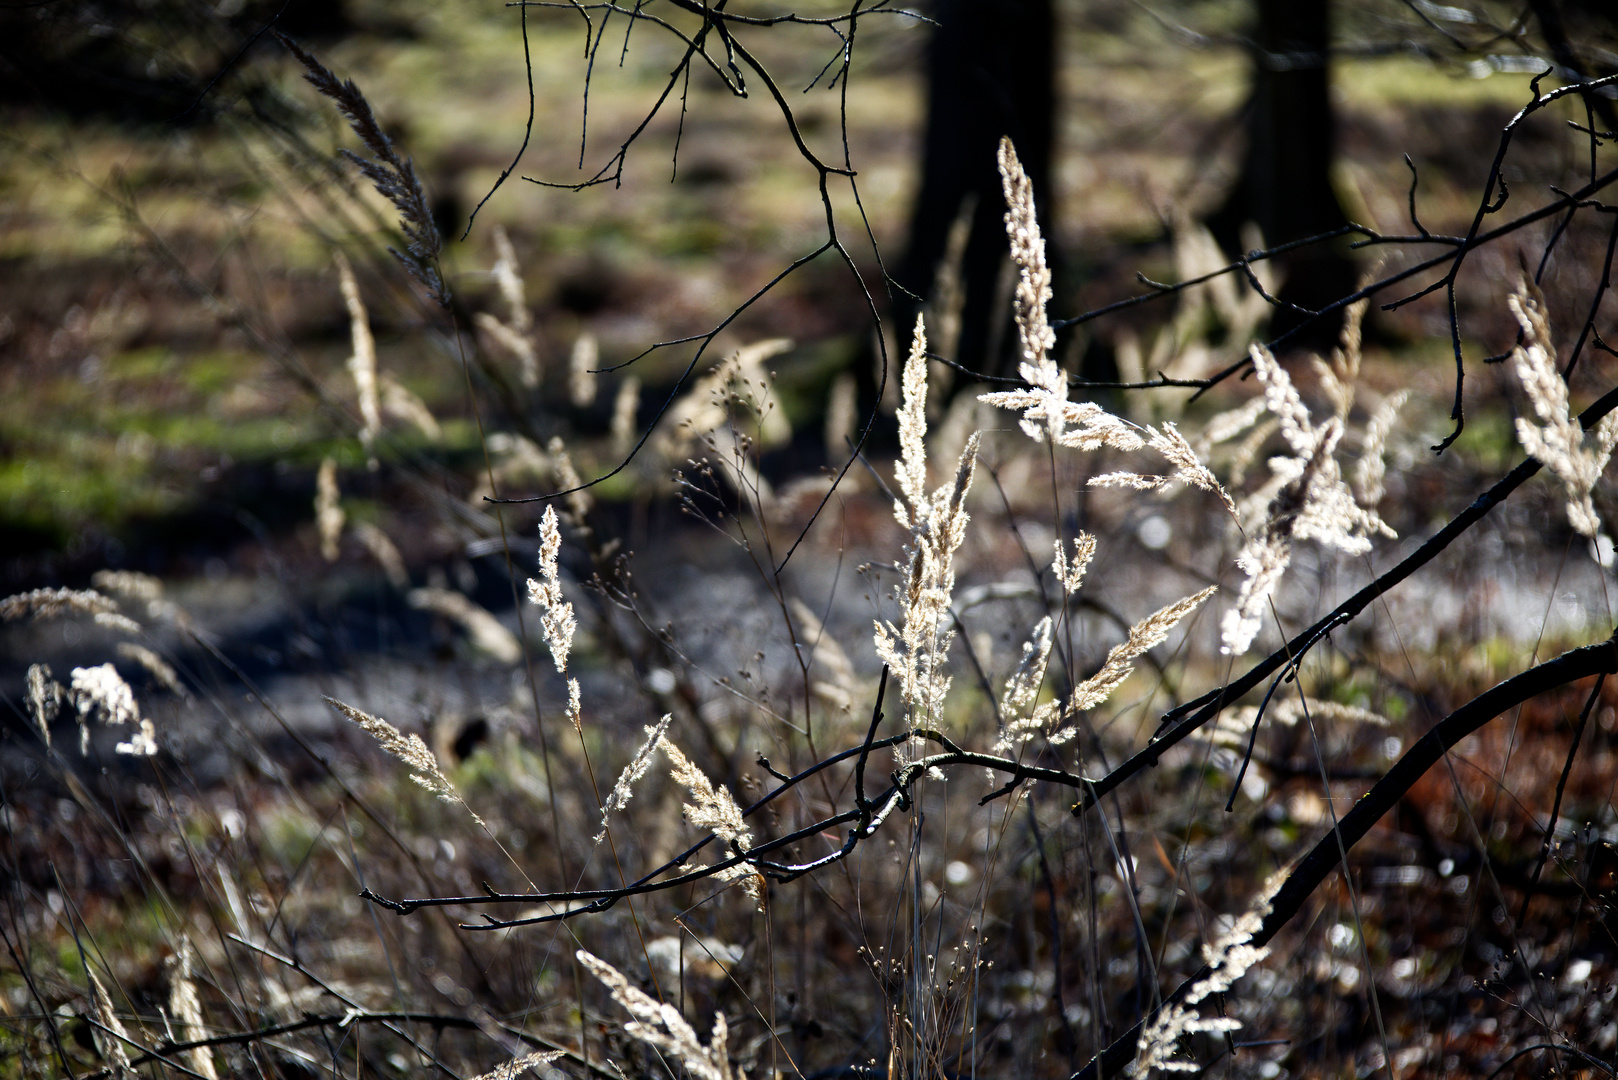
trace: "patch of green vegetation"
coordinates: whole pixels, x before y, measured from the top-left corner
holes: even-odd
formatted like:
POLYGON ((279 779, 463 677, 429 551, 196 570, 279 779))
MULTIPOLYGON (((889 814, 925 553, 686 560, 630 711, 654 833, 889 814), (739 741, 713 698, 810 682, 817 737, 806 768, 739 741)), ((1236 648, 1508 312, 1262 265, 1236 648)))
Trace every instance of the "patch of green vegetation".
POLYGON ((260 814, 259 821, 260 847, 267 856, 287 866, 295 865, 307 857, 311 848, 319 838, 318 826, 308 815, 291 807, 279 807, 260 814))
POLYGON ((116 441, 103 440, 96 445, 81 437, 71 437, 53 454, 16 456, 0 464, 0 518, 8 528, 20 527, 46 537, 60 538, 70 534, 76 525, 92 520, 113 526, 136 516, 161 514, 177 508, 185 497, 180 489, 153 475, 143 463, 118 454, 116 441))
POLYGON ((1516 434, 1513 419, 1498 410, 1468 416, 1465 428, 1452 447, 1454 452, 1489 472, 1499 472, 1516 465, 1523 456, 1516 434))
POLYGON ((1529 100, 1529 75, 1496 75, 1480 78, 1441 67, 1419 57, 1389 56, 1343 59, 1333 63, 1334 88, 1351 107, 1371 110, 1424 105, 1442 101, 1448 108, 1496 105, 1518 109, 1529 100))

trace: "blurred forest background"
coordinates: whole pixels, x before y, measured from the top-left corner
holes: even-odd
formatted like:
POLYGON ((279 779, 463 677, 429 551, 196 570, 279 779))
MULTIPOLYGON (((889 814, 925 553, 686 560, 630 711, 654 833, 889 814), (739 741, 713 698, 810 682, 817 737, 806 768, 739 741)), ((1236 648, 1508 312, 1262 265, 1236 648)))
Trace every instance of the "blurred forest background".
MULTIPOLYGON (((1250 379, 1198 386, 1267 340, 1313 396, 1305 350, 1328 354, 1344 331, 1340 297, 1436 253, 1499 198, 1509 219, 1613 171, 1614 88, 1567 97, 1500 137, 1534 93, 1618 71, 1618 18, 1602 0, 1508 3, 1023 0, 868 6, 852 31, 839 4, 743 5, 757 19, 686 67, 701 5, 585 5, 50 0, 0 11, 0 596, 62 586, 122 598, 142 637, 92 612, 0 623, 6 956, 0 956, 0 1076, 108 1075, 118 1066, 88 973, 145 1046, 179 1046, 167 987, 194 962, 211 1033, 277 1029, 216 1050, 235 1075, 474 1075, 524 1047, 553 1047, 560 1076, 666 1075, 583 983, 554 933, 472 937, 438 910, 404 919, 354 899, 361 886, 399 898, 613 877, 592 848, 600 791, 559 797, 551 766, 609 785, 658 714, 674 713, 707 773, 756 796, 773 773, 860 745, 879 670, 869 631, 903 557, 891 510, 898 366, 918 312, 931 328, 934 436, 957 453, 971 427, 1016 431, 973 402, 984 381, 1018 374, 997 140, 1010 134, 1028 168, 1051 251, 1058 358, 1120 416, 1187 429, 1252 396, 1250 379), (359 86, 429 196, 451 303, 439 308, 397 266, 394 212, 334 151, 357 144, 270 28, 359 86), (485 501, 553 493, 573 476, 604 480, 567 506, 584 692, 596 719, 573 760, 561 750, 565 692, 519 602, 541 506, 485 501), (138 762, 60 723, 48 746, 29 704, 31 664, 65 672, 118 657, 162 751, 138 762), (323 702, 329 694, 421 732, 488 826, 434 802, 323 702), (686 395, 716 360, 739 350, 757 424, 719 445, 686 395), (796 596, 843 658, 835 710, 811 681, 796 596), (1256 250, 1332 233, 1194 289, 1170 288, 1256 250), (373 411, 355 381, 356 321, 374 335, 373 411), (809 725, 805 746, 770 744, 775 707, 809 725)), ((983 883, 948 932, 998 934, 983 997, 932 1018, 967 1043, 926 1063, 933 1075, 1069 1075, 1142 1017, 1204 939, 1438 719, 1503 677, 1613 632, 1612 545, 1569 530, 1556 488, 1529 486, 1323 658, 1311 693, 1379 719, 1311 747, 1296 728, 1269 745, 1237 826, 1220 813, 1238 759, 1174 760, 1110 812, 1128 838, 1122 853, 1049 794, 991 828, 950 804, 931 863, 892 887, 915 904, 983 883), (1188 805, 1186 776, 1226 785, 1188 805)), ((1537 700, 1403 800, 1366 855, 1287 941, 1287 975, 1266 975, 1249 1047, 1211 1038, 1203 1048, 1229 1076, 1613 1075, 1617 1069, 1618 691, 1601 683, 1537 700)), ((1618 221, 1605 180, 1583 204, 1469 253, 1455 290, 1365 315, 1361 385, 1379 398, 1411 392, 1389 444, 1386 517, 1408 552, 1523 458, 1512 425, 1524 406, 1505 357, 1522 338, 1506 299, 1524 273, 1539 275, 1577 409, 1612 389, 1618 308, 1609 288, 1618 221), (1452 420, 1456 347, 1466 354, 1465 427, 1452 420)), ((614 912, 606 933, 679 992, 699 1030, 721 1009, 755 1078, 778 1044, 818 1080, 924 1071, 898 1052, 899 957, 876 959, 858 902, 779 888, 772 923, 727 936, 716 912, 614 912)), ((961 683, 999 684, 1025 640, 1033 558, 1079 526, 1120 544, 1095 567, 1081 657, 1098 659, 1136 617, 1225 573, 1207 560, 1231 544, 1206 512, 1139 499, 1062 502, 1088 472, 1003 452, 963 586, 961 683)), ((1093 752, 1114 764, 1152 736, 1157 713, 1230 677, 1209 625, 1153 662, 1155 682, 1097 728, 1093 752)), ((1313 621, 1377 569, 1316 561, 1281 605, 1286 620, 1313 621)), ((676 851, 677 799, 623 857, 676 851)), ((215 1075, 216 1064, 155 1054, 149 1075, 215 1075)), ((917 934, 905 971, 934 963, 917 934)))

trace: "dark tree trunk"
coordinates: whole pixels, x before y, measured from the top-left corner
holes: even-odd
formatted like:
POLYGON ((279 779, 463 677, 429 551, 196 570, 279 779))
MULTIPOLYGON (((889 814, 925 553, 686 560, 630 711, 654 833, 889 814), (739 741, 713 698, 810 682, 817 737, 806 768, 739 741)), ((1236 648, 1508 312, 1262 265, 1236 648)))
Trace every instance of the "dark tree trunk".
MULTIPOLYGON (((1618 12, 1609 7, 1610 1, 1598 3, 1593 0, 1532 0, 1530 5, 1556 63, 1578 79, 1589 79, 1608 73, 1598 62, 1593 61, 1592 54, 1599 55, 1600 44, 1611 45, 1611 32, 1618 27, 1618 12), (1575 39, 1586 47, 1582 52, 1574 43, 1575 39), (1600 43, 1603 36, 1609 39, 1600 43)), ((1610 130, 1618 127, 1618 110, 1612 99, 1599 94, 1589 93, 1586 98, 1603 128, 1610 130)))
MULTIPOLYGON (((1256 0, 1257 20, 1253 37, 1252 90, 1246 109, 1247 147, 1239 178, 1224 203, 1208 220, 1209 227, 1226 250, 1240 252, 1242 227, 1250 221, 1258 226, 1267 245, 1276 245, 1331 231, 1348 223, 1330 180, 1336 128, 1329 93, 1330 0, 1256 0)), ((1315 311, 1353 290, 1357 273, 1344 241, 1306 247, 1277 261, 1283 278, 1279 299, 1315 311)), ((1334 345, 1342 323, 1339 318, 1316 319, 1291 341, 1319 349, 1334 345)), ((1309 318, 1284 307, 1272 314, 1271 336, 1291 331, 1309 318)))
POLYGON ((1008 250, 1003 218, 1005 207, 996 158, 999 139, 1009 135, 1032 182, 1042 227, 1049 237, 1053 210, 1050 184, 1055 110, 1055 27, 1052 0, 940 0, 931 11, 937 21, 928 56, 929 90, 921 187, 911 221, 907 251, 895 277, 914 297, 895 292, 895 328, 906 337, 914 323, 918 300, 931 301, 952 226, 964 213, 971 216, 959 278, 963 296, 957 341, 951 358, 970 368, 992 374, 1014 373, 1005 311, 996 296, 1008 250))

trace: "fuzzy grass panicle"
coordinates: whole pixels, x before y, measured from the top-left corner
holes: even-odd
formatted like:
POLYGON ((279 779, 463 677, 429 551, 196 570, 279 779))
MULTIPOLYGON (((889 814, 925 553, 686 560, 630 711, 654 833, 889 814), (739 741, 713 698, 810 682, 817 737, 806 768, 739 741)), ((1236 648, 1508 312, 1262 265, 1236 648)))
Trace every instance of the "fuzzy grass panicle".
POLYGON ((443 801, 465 805, 463 800, 450 781, 444 774, 431 750, 419 735, 403 733, 386 720, 369 714, 327 696, 324 701, 343 716, 374 737, 382 748, 412 770, 411 779, 443 801))
POLYGON ((1187 1035, 1203 1032, 1228 1033, 1241 1027, 1241 1021, 1228 1017, 1202 1018, 1194 1007, 1209 997, 1227 992, 1245 973, 1269 956, 1269 947, 1250 944, 1271 909, 1271 901, 1287 875, 1278 872, 1268 880, 1253 905, 1213 942, 1203 944, 1203 958, 1211 973, 1190 987, 1182 1002, 1174 1002, 1160 1009, 1142 1030, 1135 1060, 1129 1072, 1130 1077, 1144 1078, 1154 1070, 1169 1072, 1200 1072, 1202 1065, 1173 1056, 1179 1041, 1187 1035))
POLYGON ((925 442, 926 348, 924 326, 918 318, 913 345, 903 373, 904 401, 900 411, 902 456, 895 468, 902 494, 895 502, 895 517, 910 530, 906 580, 895 588, 901 611, 900 624, 878 620, 874 637, 877 654, 894 672, 906 700, 920 718, 937 719, 950 685, 945 657, 954 634, 946 624, 955 581, 954 558, 964 538, 968 516, 964 504, 974 476, 980 437, 976 432, 967 441, 953 481, 927 496, 925 442))
MULTIPOLYGON (((1290 563, 1294 540, 1311 539, 1354 556, 1371 550, 1371 535, 1397 536, 1371 504, 1362 505, 1344 481, 1336 452, 1345 430, 1343 416, 1335 414, 1317 425, 1285 370, 1267 348, 1255 345, 1249 351, 1255 372, 1263 386, 1265 409, 1272 414, 1291 453, 1270 458, 1271 479, 1243 503, 1241 516, 1252 519, 1247 539, 1235 560, 1245 576, 1235 607, 1226 611, 1221 628, 1223 652, 1237 656, 1248 649, 1261 626, 1266 606, 1290 563)), ((1368 471, 1361 492, 1366 497, 1381 495, 1380 479, 1368 471)), ((1381 457, 1383 438, 1367 438, 1364 445, 1381 457)), ((1391 428, 1391 413, 1382 421, 1391 428)))
POLYGON ((1557 366, 1544 298, 1530 281, 1523 279, 1507 302, 1522 329, 1523 339, 1511 354, 1513 367, 1533 407, 1536 419, 1518 417, 1515 426, 1518 438, 1527 453, 1543 464, 1563 484, 1569 521, 1575 532, 1594 540, 1603 525, 1595 509, 1591 493, 1618 444, 1618 412, 1607 413, 1589 434, 1585 432, 1570 407, 1567 383, 1557 366))
POLYGON ((388 249, 408 274, 422 284, 441 307, 449 307, 450 297, 437 265, 443 246, 424 191, 409 157, 401 157, 379 125, 367 100, 353 80, 342 80, 290 38, 276 31, 276 37, 305 68, 305 79, 321 94, 334 102, 365 147, 377 158, 373 161, 346 149, 340 150, 396 209, 399 215, 399 225, 407 243, 406 250, 388 249))
POLYGON ((673 1005, 661 1002, 632 985, 622 972, 588 951, 581 949, 575 953, 577 960, 609 989, 613 999, 631 1015, 632 1019, 624 1025, 624 1031, 633 1038, 672 1056, 696 1080, 742 1080, 742 1075, 730 1064, 728 1046, 728 1026, 723 1013, 716 1014, 708 1045, 704 1046, 690 1025, 673 1005))

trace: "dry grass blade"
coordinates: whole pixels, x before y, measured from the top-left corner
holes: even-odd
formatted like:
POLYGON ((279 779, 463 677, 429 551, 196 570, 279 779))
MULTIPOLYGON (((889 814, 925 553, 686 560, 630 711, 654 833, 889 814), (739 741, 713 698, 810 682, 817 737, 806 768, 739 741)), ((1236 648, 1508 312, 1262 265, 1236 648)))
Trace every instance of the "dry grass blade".
POLYGON ((377 467, 374 451, 375 440, 380 432, 381 418, 378 388, 377 355, 366 309, 348 259, 339 251, 334 253, 334 260, 339 272, 340 287, 349 316, 353 351, 348 361, 348 366, 356 384, 357 400, 362 422, 360 440, 373 470, 377 467))
POLYGON ((119 1076, 129 1075, 130 1061, 127 1044, 129 1037, 126 1029, 113 1009, 113 1004, 106 988, 92 968, 88 972, 91 985, 92 1013, 97 1026, 93 1033, 93 1039, 103 1058, 113 1065, 119 1076))
POLYGON ((51 744, 50 725, 55 719, 67 695, 63 687, 52 678, 51 670, 47 665, 35 664, 30 666, 27 673, 27 696, 29 711, 41 733, 48 748, 51 744))
MULTIPOLYGON (((193 977, 195 956, 189 937, 182 936, 179 947, 170 962, 170 1011, 179 1024, 178 1033, 181 1041, 190 1042, 207 1038, 200 998, 193 977)), ((217 1080, 218 1076, 211 1053, 207 1047, 197 1047, 187 1052, 192 1069, 206 1080, 217 1080)))
POLYGON ((380 527, 370 522, 359 522, 353 526, 352 533, 382 568, 390 584, 397 589, 405 589, 409 583, 409 576, 398 548, 380 527))
POLYGON ((336 562, 340 554, 340 540, 345 520, 337 480, 337 466, 334 458, 326 457, 318 468, 316 483, 315 515, 321 556, 328 563, 336 562))
POLYGON ((521 645, 516 636, 490 612, 472 601, 463 594, 444 588, 425 587, 412 590, 406 599, 411 607, 430 611, 449 619, 464 629, 475 647, 502 663, 513 664, 519 661, 522 655, 521 645))
POLYGON ((173 666, 151 649, 145 646, 130 642, 120 642, 116 648, 118 655, 137 663, 149 673, 166 689, 178 697, 185 698, 188 694, 173 666))

